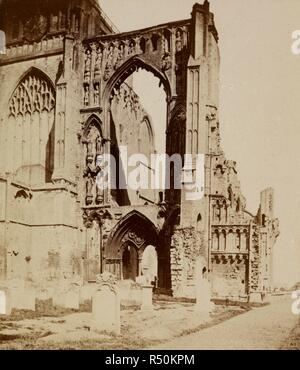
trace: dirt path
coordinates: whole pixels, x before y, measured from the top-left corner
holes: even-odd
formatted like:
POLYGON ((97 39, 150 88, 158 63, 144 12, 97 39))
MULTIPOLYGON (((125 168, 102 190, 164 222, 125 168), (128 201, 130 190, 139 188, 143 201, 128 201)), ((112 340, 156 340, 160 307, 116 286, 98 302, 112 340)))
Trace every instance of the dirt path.
POLYGON ((211 328, 205 329, 200 332, 183 337, 156 347, 155 349, 165 349, 172 350, 179 349, 183 350, 212 349, 279 349, 289 336, 290 333, 297 323, 298 317, 292 314, 291 309, 292 299, 288 296, 283 297, 273 297, 271 305, 261 308, 256 308, 242 315, 233 318, 211 328))

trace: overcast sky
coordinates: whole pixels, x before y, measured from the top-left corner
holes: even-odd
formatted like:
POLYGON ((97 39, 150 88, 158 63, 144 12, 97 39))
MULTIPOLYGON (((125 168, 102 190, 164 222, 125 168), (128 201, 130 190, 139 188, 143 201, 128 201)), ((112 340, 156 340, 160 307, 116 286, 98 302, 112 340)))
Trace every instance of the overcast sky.
MULTIPOLYGON (((222 145, 228 158, 238 161, 239 174, 244 194, 247 198, 248 209, 255 213, 258 207, 260 191, 271 185, 275 190, 275 212, 280 221, 281 234, 275 246, 275 281, 291 284, 300 279, 300 149, 300 57, 291 53, 292 32, 300 29, 300 0, 211 0, 211 9, 215 14, 215 19, 220 38, 221 66, 220 107, 220 121, 222 137, 222 145)), ((122 32, 146 27, 170 21, 189 18, 195 0, 100 0, 101 7, 122 32)), ((156 127, 162 127, 160 120, 163 105, 159 103, 163 95, 156 91, 156 101, 148 102, 140 88, 141 80, 137 87, 145 105, 155 122, 156 127), (157 109, 152 109, 153 104, 157 109)), ((158 87, 155 80, 153 89, 158 87)), ((147 82, 147 89, 151 88, 147 82)))

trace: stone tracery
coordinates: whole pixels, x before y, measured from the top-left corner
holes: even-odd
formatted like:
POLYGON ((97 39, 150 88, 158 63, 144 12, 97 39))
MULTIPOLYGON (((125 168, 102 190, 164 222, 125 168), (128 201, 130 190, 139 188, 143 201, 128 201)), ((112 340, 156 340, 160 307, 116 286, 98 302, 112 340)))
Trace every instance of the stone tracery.
POLYGON ((49 112, 54 109, 55 101, 54 89, 42 76, 33 72, 31 72, 25 76, 25 77, 20 83, 13 95, 10 102, 9 109, 10 115, 15 116, 20 115, 24 116, 26 113, 31 114, 35 112, 41 113, 44 111, 49 112))

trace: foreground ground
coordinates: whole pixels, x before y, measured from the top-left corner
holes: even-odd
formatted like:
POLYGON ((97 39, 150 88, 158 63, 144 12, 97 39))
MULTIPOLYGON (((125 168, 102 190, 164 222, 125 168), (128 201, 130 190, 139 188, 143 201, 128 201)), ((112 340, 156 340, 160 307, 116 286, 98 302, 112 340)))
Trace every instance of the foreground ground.
POLYGON ((242 314, 250 308, 246 307, 233 307, 215 306, 211 314, 207 318, 200 314, 192 303, 162 301, 154 303, 154 311, 142 311, 138 308, 125 309, 121 310, 121 336, 115 337, 110 335, 94 333, 90 329, 92 314, 88 312, 70 313, 66 314, 62 311, 45 309, 42 313, 18 312, 9 317, 0 317, 0 349, 144 349, 203 329, 210 326, 215 325, 234 316, 242 314))
POLYGON ((217 325, 187 336, 153 347, 157 349, 188 349, 192 350, 203 349, 215 350, 216 349, 227 349, 231 350, 242 349, 300 349, 300 317, 292 314, 291 309, 292 301, 290 295, 278 297, 272 297, 271 304, 267 306, 253 309, 241 315, 232 318, 217 325))
POLYGON ((54 310, 41 313, 20 312, 8 317, 0 317, 0 349, 150 349, 284 349, 300 349, 300 323, 299 318, 291 313, 291 296, 274 297, 270 305, 259 308, 251 308, 244 306, 226 307, 217 305, 207 318, 197 312, 194 305, 190 303, 166 302, 156 302, 152 312, 144 312, 136 308, 127 309, 121 311, 122 334, 118 337, 90 332, 91 313, 86 312, 74 313, 54 310))

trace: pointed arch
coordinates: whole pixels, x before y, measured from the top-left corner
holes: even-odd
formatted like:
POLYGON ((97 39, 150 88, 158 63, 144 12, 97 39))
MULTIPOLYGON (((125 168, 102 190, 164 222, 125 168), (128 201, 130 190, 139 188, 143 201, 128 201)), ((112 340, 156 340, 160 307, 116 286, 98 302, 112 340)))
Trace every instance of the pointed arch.
POLYGON ((155 136, 151 119, 148 115, 144 115, 143 119, 141 121, 140 126, 139 139, 138 137, 139 143, 139 152, 145 154, 145 155, 150 157, 151 153, 154 153, 155 147, 154 145, 155 141, 155 136))
POLYGON ((105 194, 104 187, 97 183, 97 177, 100 172, 100 164, 103 160, 102 158, 104 151, 104 140, 102 126, 100 118, 96 114, 92 114, 87 120, 83 129, 83 136, 81 142, 83 146, 83 155, 82 157, 84 161, 83 166, 84 169, 83 176, 85 184, 85 202, 87 206, 94 205, 103 205, 105 194))
POLYGON ((95 127, 99 132, 99 134, 103 137, 102 120, 94 113, 89 116, 84 125, 83 134, 83 135, 85 139, 88 135, 89 131, 91 128, 91 127, 95 127))
POLYGON ((143 253, 147 246, 152 245, 157 249, 158 241, 158 231, 154 224, 145 216, 138 211, 134 210, 122 218, 117 224, 111 232, 106 244, 104 260, 105 270, 113 273, 122 278, 127 279, 129 275, 134 280, 141 272, 142 263, 141 265, 143 253))
POLYGON ((137 248, 142 250, 149 244, 153 245, 157 245, 157 240, 159 232, 155 225, 148 218, 138 211, 134 210, 122 218, 117 224, 111 232, 109 237, 107 241, 107 254, 109 254, 110 258, 121 258, 121 245, 127 238, 127 234, 131 242, 135 244, 137 248), (132 233, 132 235, 128 234, 132 233))
POLYGON ((145 70, 153 73, 155 77, 159 78, 159 79, 164 87, 168 101, 171 97, 171 86, 169 81, 166 75, 161 72, 158 68, 149 63, 144 61, 141 56, 134 56, 128 60, 118 68, 115 72, 110 78, 107 83, 103 93, 103 100, 102 100, 105 104, 109 104, 109 99, 114 88, 119 86, 135 71, 140 68, 145 69, 145 70))
POLYGON ((16 84, 10 97, 8 107, 9 111, 8 115, 13 115, 15 116, 19 113, 23 114, 27 112, 30 113, 37 109, 41 110, 46 109, 51 110, 55 105, 55 86, 49 76, 39 68, 34 67, 30 67, 27 71, 24 72, 18 80, 16 84), (16 103, 16 99, 22 99, 23 97, 25 106, 16 103), (15 102, 18 106, 12 106, 15 102), (23 92, 26 95, 22 96, 23 92))
POLYGON ((29 184, 39 184, 51 182, 51 179, 54 167, 54 134, 55 112, 56 97, 54 84, 48 76, 42 70, 35 67, 31 67, 24 73, 20 77, 9 99, 7 116, 8 116, 7 124, 4 128, 5 130, 4 141, 2 150, 6 161, 7 170, 15 175, 17 179, 29 184))

